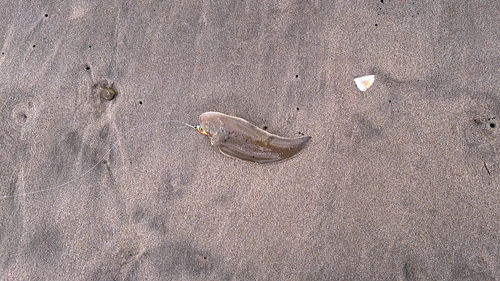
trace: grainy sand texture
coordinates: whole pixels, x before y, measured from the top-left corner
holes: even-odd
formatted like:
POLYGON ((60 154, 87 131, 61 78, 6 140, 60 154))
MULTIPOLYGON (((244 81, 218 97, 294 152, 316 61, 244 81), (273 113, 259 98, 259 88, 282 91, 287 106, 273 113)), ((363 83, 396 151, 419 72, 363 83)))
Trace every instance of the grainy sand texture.
POLYGON ((393 0, 321 1, 161 1, 157 0, 59 1, 0 1, 0 280, 500 280, 500 9, 500 1, 397 1, 393 0), (196 126, 201 112, 216 111, 243 118, 275 135, 289 137, 312 136, 312 140, 298 155, 280 162, 262 165, 228 157, 220 153, 205 136, 173 119, 196 126), (375 83, 365 92, 358 90, 353 78, 375 74, 375 83))

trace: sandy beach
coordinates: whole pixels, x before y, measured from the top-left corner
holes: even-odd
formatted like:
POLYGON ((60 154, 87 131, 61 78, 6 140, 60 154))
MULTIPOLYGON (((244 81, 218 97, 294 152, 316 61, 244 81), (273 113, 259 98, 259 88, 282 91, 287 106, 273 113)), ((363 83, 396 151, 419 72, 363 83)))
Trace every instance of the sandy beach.
POLYGON ((0 280, 500 280, 500 51, 500 2, 490 1, 175 1, 18 1, 0 0, 0 230, 0 280), (242 118, 273 134, 289 138, 312 136, 303 151, 290 158, 270 164, 259 164, 225 156, 207 138, 184 124, 197 125, 200 113, 215 111, 242 118), (375 74, 374 84, 365 92, 360 91, 352 79, 375 74))

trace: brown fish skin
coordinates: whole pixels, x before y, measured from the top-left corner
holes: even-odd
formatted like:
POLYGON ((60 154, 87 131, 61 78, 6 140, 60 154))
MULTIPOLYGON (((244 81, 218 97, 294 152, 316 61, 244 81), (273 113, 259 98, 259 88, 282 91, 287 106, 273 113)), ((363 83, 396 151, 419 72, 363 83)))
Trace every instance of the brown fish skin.
POLYGON ((288 158, 296 154, 302 150, 311 137, 290 138, 286 138, 271 134, 263 130, 243 119, 216 112, 207 112, 200 115, 199 119, 201 128, 200 132, 210 137, 212 145, 218 147, 223 154, 245 160, 260 163, 270 163, 288 158))

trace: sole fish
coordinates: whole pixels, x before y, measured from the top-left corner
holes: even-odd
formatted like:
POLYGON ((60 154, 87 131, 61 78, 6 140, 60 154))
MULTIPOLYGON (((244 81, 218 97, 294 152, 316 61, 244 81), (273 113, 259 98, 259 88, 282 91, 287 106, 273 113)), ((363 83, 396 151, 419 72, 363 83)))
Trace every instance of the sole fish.
POLYGON ((271 134, 263 130, 243 119, 217 112, 205 112, 199 116, 200 125, 194 126, 200 133, 209 137, 212 145, 218 147, 223 154, 240 159, 260 163, 270 163, 288 158, 296 154, 302 150, 311 137, 290 138, 286 138, 271 134))

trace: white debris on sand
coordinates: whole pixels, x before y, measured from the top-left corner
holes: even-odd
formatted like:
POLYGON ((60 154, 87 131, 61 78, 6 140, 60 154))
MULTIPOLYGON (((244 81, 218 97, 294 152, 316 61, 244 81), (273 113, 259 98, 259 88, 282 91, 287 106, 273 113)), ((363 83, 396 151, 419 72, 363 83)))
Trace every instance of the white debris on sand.
POLYGON ((359 90, 364 92, 365 91, 366 91, 371 87, 374 82, 375 78, 375 75, 366 75, 368 76, 359 77, 354 79, 354 81, 356 84, 359 90))

